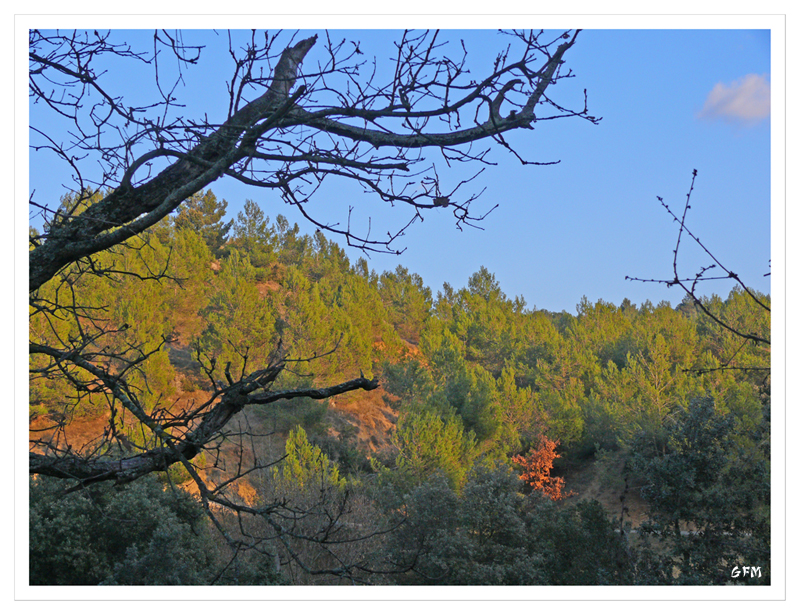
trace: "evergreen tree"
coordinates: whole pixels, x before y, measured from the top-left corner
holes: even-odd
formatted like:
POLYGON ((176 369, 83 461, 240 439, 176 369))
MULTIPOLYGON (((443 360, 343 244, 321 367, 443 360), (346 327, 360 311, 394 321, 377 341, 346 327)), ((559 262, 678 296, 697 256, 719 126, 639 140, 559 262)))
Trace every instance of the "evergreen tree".
POLYGON ((208 305, 200 312, 206 325, 198 341, 203 352, 215 358, 220 367, 230 363, 230 373, 237 377, 256 369, 263 369, 278 339, 276 328, 276 308, 270 295, 261 298, 255 284, 256 273, 247 256, 234 250, 223 261, 219 274, 214 278, 213 289, 208 298, 208 305))
POLYGON ((415 405, 405 409, 401 414, 396 431, 392 434, 392 442, 398 451, 395 460, 395 468, 391 470, 374 461, 376 467, 385 479, 400 486, 402 490, 406 490, 412 486, 420 484, 438 472, 445 476, 454 489, 460 490, 478 454, 478 450, 472 433, 465 432, 462 422, 458 416, 445 410, 415 405))
POLYGON ((164 585, 209 583, 218 571, 214 569, 216 546, 201 506, 188 493, 175 489, 164 489, 163 484, 151 477, 117 488, 106 485, 95 485, 64 495, 64 485, 47 477, 39 476, 30 480, 30 584, 35 585, 90 585, 107 584, 164 585))
POLYGON ((275 241, 274 228, 269 225, 270 220, 256 203, 248 199, 243 206, 243 211, 238 213, 232 227, 232 237, 230 242, 231 246, 248 255, 252 264, 258 268, 264 268, 271 264, 274 257, 275 241))
POLYGON ((390 513, 403 520, 398 530, 390 535, 387 546, 393 560, 412 566, 412 572, 400 578, 400 582, 413 584, 528 585, 591 585, 632 583, 633 575, 623 538, 615 532, 601 507, 595 502, 585 502, 575 507, 560 508, 537 494, 525 498, 520 492, 520 481, 508 466, 476 464, 459 494, 442 474, 436 474, 406 494, 400 503, 390 498, 390 513))
POLYGON ((432 305, 431 292, 430 288, 424 286, 422 278, 417 274, 410 273, 407 268, 398 265, 394 272, 384 272, 379 278, 379 291, 387 311, 389 320, 401 337, 415 344, 419 343, 421 331, 430 315, 432 305))
POLYGON ((200 236, 209 248, 214 256, 219 256, 226 241, 226 237, 234 221, 224 222, 228 203, 223 199, 220 203, 211 190, 198 192, 190 197, 179 206, 175 219, 175 225, 177 229, 189 228, 200 236))
POLYGON ((769 411, 765 408, 764 419, 758 427, 736 436, 734 416, 719 414, 711 397, 694 400, 667 428, 663 445, 659 448, 646 438, 638 439, 632 465, 645 481, 642 493, 651 506, 650 519, 639 529, 643 534, 658 539, 657 557, 646 549, 647 572, 651 577, 650 582, 688 584, 719 584, 731 582, 731 569, 738 564, 760 566, 764 575, 757 582, 769 583, 770 557, 769 475, 769 411))
POLYGON ((329 460, 319 447, 309 442, 306 432, 300 425, 290 431, 285 446, 285 456, 281 465, 273 470, 273 477, 281 490, 299 489, 301 491, 320 490, 332 487, 343 489, 346 483, 345 479, 339 475, 339 469, 337 465, 329 460))

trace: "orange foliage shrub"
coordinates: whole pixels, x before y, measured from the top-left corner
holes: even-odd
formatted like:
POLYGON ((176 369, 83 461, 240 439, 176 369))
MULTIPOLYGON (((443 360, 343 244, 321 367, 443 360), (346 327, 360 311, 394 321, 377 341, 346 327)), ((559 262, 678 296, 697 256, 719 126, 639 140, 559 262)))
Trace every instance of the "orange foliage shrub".
POLYGON ((574 492, 563 493, 564 482, 563 478, 550 476, 554 460, 560 457, 555 450, 560 441, 553 441, 542 435, 540 439, 538 448, 530 450, 527 455, 515 455, 511 460, 522 467, 523 472, 519 477, 534 489, 540 491, 545 495, 555 501, 574 494, 574 492))

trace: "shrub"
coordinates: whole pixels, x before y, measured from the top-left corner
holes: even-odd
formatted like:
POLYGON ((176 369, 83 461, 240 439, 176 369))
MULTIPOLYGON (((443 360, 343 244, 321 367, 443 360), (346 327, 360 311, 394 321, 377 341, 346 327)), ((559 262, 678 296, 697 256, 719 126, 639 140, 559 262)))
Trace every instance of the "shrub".
POLYGON ((207 584, 212 577, 212 567, 215 545, 207 520, 200 506, 190 495, 175 489, 166 489, 152 476, 125 486, 95 485, 65 494, 63 481, 34 476, 30 483, 30 585, 164 584, 207 584))

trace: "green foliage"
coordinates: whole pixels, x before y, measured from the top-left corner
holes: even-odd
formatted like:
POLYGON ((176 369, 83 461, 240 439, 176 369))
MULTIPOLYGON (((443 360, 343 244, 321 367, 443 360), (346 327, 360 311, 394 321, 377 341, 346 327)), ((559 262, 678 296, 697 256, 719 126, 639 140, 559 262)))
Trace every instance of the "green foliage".
POLYGON ((396 430, 392 436, 392 442, 398 451, 393 470, 377 467, 384 477, 407 488, 411 485, 419 484, 437 472, 441 472, 455 489, 460 489, 478 453, 473 434, 465 432, 462 422, 459 417, 451 413, 443 415, 439 411, 423 406, 411 406, 401 413, 396 430))
POLYGON ((387 322, 386 311, 375 284, 352 269, 342 250, 320 235, 315 240, 317 251, 307 248, 301 265, 291 265, 286 267, 283 283, 286 293, 282 320, 286 323, 283 332, 284 342, 297 356, 308 358, 323 355, 310 364, 316 378, 354 377, 360 373, 371 375, 376 364, 397 350, 400 341, 397 333, 387 322))
POLYGON ((419 343, 421 332, 430 316, 432 305, 432 297, 430 288, 424 286, 422 279, 418 274, 411 274, 406 267, 399 265, 394 272, 385 272, 380 276, 378 285, 379 293, 386 309, 388 320, 401 337, 415 344, 419 343))
POLYGON ((602 506, 596 500, 587 500, 570 507, 561 509, 546 500, 541 500, 535 510, 535 522, 531 524, 532 538, 542 556, 542 568, 545 572, 547 585, 622 585, 631 584, 635 577, 635 569, 624 537, 616 532, 602 506))
POLYGON ((274 468, 273 479, 278 486, 278 490, 295 489, 303 491, 333 487, 337 489, 343 489, 346 483, 345 479, 340 477, 338 466, 329 460, 319 447, 310 443, 304 429, 299 426, 291 431, 285 445, 285 457, 279 467, 274 468))
POLYGON ((222 218, 226 215, 227 205, 226 201, 219 202, 212 190, 197 192, 180 205, 175 216, 175 227, 179 229, 188 228, 200 236, 211 252, 216 256, 220 254, 226 240, 226 236, 232 226, 233 222, 223 222, 222 218))
POLYGON ((520 481, 507 466, 489 466, 477 464, 459 495, 442 474, 436 474, 406 495, 399 510, 404 522, 390 537, 388 548, 395 561, 413 563, 413 572, 401 579, 405 583, 492 585, 560 585, 629 583, 632 577, 622 538, 617 535, 597 502, 587 502, 575 508, 558 508, 539 496, 525 497, 519 492, 520 481))
MULTIPOLYGON (((36 301, 40 306, 54 306, 50 309, 30 310, 30 338, 32 342, 58 347, 82 347, 84 353, 97 354, 100 363, 110 361, 109 357, 116 356, 129 364, 126 378, 133 392, 145 407, 154 407, 175 393, 173 382, 176 376, 163 347, 164 338, 173 328, 174 313, 171 309, 171 281, 155 279, 166 269, 170 251, 154 232, 133 237, 124 244, 94 257, 92 268, 101 275, 88 275, 85 264, 75 264, 38 291, 36 301)), ((98 388, 87 384, 88 374, 74 366, 52 369, 51 360, 35 353, 31 358, 31 405, 42 411, 57 412, 69 417, 107 410, 106 396, 85 394, 98 388), (84 386, 75 386, 76 380, 84 386)))
POLYGON ((496 382, 495 403, 498 409, 496 415, 499 425, 495 439, 498 447, 508 454, 525 448, 526 444, 536 440, 546 427, 544 414, 537 395, 528 387, 518 387, 516 383, 516 370, 512 367, 503 368, 500 378, 496 382))
POLYGON ((468 280, 468 288, 455 292, 447 284, 434 303, 434 312, 441 324, 457 339, 466 359, 477 364, 495 376, 499 375, 506 361, 515 361, 523 351, 527 336, 524 313, 525 299, 508 300, 492 273, 482 267, 468 280))
POLYGON ((483 367, 470 364, 467 360, 462 345, 454 334, 448 328, 436 330, 431 328, 424 332, 421 346, 429 358, 434 385, 429 401, 436 395, 439 399, 435 404, 440 406, 444 405, 454 409, 463 422, 465 429, 473 432, 478 441, 486 441, 496 435, 499 427, 499 408, 497 400, 495 379, 483 367))
POLYGON ((236 378, 265 366, 278 341, 275 325, 278 313, 269 294, 262 299, 255 285, 255 270, 246 255, 240 255, 237 250, 232 250, 230 256, 224 259, 219 274, 214 278, 213 291, 209 294, 208 305, 200 311, 205 327, 199 340, 200 348, 207 354, 213 356, 221 367, 231 363, 230 371, 236 378))
MULTIPOLYGON (((363 258, 352 265, 344 249, 318 232, 309 237, 279 214, 272 225, 258 205, 248 200, 234 222, 223 222, 226 204, 207 191, 186 202, 177 215, 123 245, 94 257, 93 267, 104 275, 85 275, 85 263, 77 264, 39 290, 41 304, 70 307, 30 312, 30 340, 55 346, 86 344, 87 353, 117 353, 136 363, 126 374, 134 395, 149 409, 167 408, 176 398, 174 383, 183 378, 182 391, 190 393, 192 379, 174 370, 164 340, 180 327, 182 344, 191 343, 215 363, 214 377, 221 381, 226 364, 235 379, 264 366, 280 340, 292 358, 309 359, 296 374, 285 372, 276 386, 288 389, 325 385, 359 376, 378 376, 400 418, 392 438, 396 457, 370 462, 380 484, 408 514, 406 544, 393 546, 399 558, 422 548, 421 575, 407 581, 466 583, 526 583, 719 582, 713 571, 747 556, 763 563, 769 551, 769 488, 769 447, 768 421, 763 414, 769 403, 769 350, 723 329, 685 300, 680 306, 580 301, 575 315, 528 309, 523 298, 508 299, 494 275, 482 266, 459 291, 445 283, 434 301, 422 278, 403 267, 377 275, 363 258), (653 508, 649 541, 637 552, 625 552, 596 504, 557 508, 519 495, 516 479, 501 466, 544 436, 562 442, 566 462, 588 458, 597 451, 634 449, 635 464, 653 508), (702 527, 703 537, 682 535, 676 528, 702 527), (714 397, 716 409, 692 399, 714 397)), ((311 491, 322 485, 331 491, 325 506, 344 497, 342 487, 358 485, 370 466, 354 437, 337 439, 320 434, 326 403, 291 400, 259 410, 275 430, 290 433, 283 465, 261 478, 277 494, 318 506, 311 491)), ((47 358, 31 355, 31 413, 59 420, 108 410, 106 398, 87 384, 88 376, 72 366, 65 375, 47 358)), ((79 568, 97 582, 129 582, 114 566, 120 561, 137 574, 166 545, 134 542, 129 555, 95 556, 106 547, 94 545, 79 568)), ((739 329, 769 339, 769 314, 739 288, 724 299, 715 296, 705 301, 711 310, 739 329)), ((254 577, 233 565, 220 582, 270 579, 270 564, 254 558, 254 577)), ((156 443, 146 429, 121 428, 133 447, 156 443)), ((73 196, 62 203, 62 216, 86 204, 73 196)), ((186 480, 187 474, 178 468, 160 478, 166 483, 186 480)), ((180 579, 202 578, 181 568, 180 579)))
POLYGON ((429 369, 417 360, 407 358, 397 362, 386 361, 382 366, 383 379, 383 389, 392 395, 399 397, 401 401, 393 401, 389 398, 384 398, 390 406, 397 409, 402 405, 403 401, 422 400, 428 399, 433 395, 435 388, 432 375, 429 369))
POLYGON ((599 365, 605 365, 612 360, 619 368, 624 367, 627 362, 626 357, 629 351, 627 343, 632 325, 631 318, 613 305, 600 299, 593 306, 584 295, 577 307, 577 319, 570 328, 570 332, 577 343, 593 354, 597 358, 599 365))
MULTIPOLYGON (((313 430, 319 431, 329 407, 327 400, 315 400, 307 398, 297 398, 288 400, 282 400, 263 406, 250 406, 249 410, 256 413, 264 419, 270 430, 283 434, 287 434, 298 425, 309 431, 313 430)), ((313 384, 309 378, 296 376, 289 374, 280 378, 281 386, 290 389, 312 388, 313 384)))
POLYGON ((208 523, 199 504, 190 496, 178 490, 166 489, 154 478, 142 479, 124 487, 115 488, 109 485, 93 486, 65 495, 63 481, 37 477, 30 480, 30 585, 73 585, 128 584, 146 585, 207 584, 215 574, 213 567, 216 548, 208 523))
POLYGON ((651 506, 651 517, 642 529, 660 542, 659 550, 667 555, 658 566, 651 565, 649 572, 654 582, 689 584, 718 584, 728 582, 734 564, 761 566, 766 572, 764 583, 769 583, 769 449, 768 445, 769 417, 767 412, 758 428, 735 437, 735 421, 733 415, 719 415, 711 398, 695 399, 666 429, 664 442, 656 442, 642 436, 636 443, 633 466, 645 481, 642 493, 651 506))
POLYGON ((507 364, 513 361, 517 373, 517 377, 521 385, 536 387, 541 377, 538 368, 552 364, 555 358, 555 354, 562 340, 562 335, 556 326, 555 320, 549 315, 541 311, 525 313, 522 319, 522 331, 519 350, 515 356, 507 358, 507 364))
POLYGON ((339 467, 340 473, 346 477, 350 486, 371 471, 370 461, 366 454, 359 449, 357 439, 357 429, 354 425, 337 435, 323 434, 316 434, 309 438, 313 444, 319 447, 323 454, 339 467))
POLYGON ((583 432, 584 423, 583 408, 597 374, 600 370, 597 360, 588 347, 583 345, 569 333, 553 346, 552 363, 539 360, 537 367, 537 378, 536 382, 540 401, 547 418, 549 437, 560 440, 564 445, 569 445, 579 440, 583 432))
POLYGON ((689 397, 699 392, 691 387, 690 377, 681 364, 671 361, 665 340, 660 334, 656 334, 645 350, 634 356, 628 355, 626 367, 620 370, 612 361, 603 371, 597 385, 597 393, 604 398, 607 412, 617 418, 617 437, 622 442, 630 442, 633 434, 643 430, 653 434, 659 432, 666 419, 683 404, 687 403, 689 397))
POLYGON ((428 481, 419 485, 404 498, 402 513, 405 522, 390 537, 389 552, 396 561, 413 563, 413 572, 401 581, 416 584, 463 584, 480 585, 503 584, 536 584, 545 582, 539 554, 529 549, 526 543, 526 528, 523 497, 516 491, 518 480, 506 469, 490 470, 481 468, 474 471, 459 497, 443 474, 433 475, 428 481))
POLYGON ((275 246, 276 240, 274 228, 269 226, 269 219, 255 202, 246 200, 242 211, 238 213, 232 229, 233 233, 229 245, 248 255, 252 263, 256 268, 260 269, 270 266, 276 258, 275 253, 275 246))

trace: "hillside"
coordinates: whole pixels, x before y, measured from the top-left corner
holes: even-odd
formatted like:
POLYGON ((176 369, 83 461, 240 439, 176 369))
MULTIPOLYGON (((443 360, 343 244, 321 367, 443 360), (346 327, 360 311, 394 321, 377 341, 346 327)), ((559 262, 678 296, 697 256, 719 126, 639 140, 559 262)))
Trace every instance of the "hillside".
MULTIPOLYGON (((492 273, 481 267, 460 290, 445 284, 435 297, 420 276, 402 267, 378 274, 362 259, 352 264, 343 250, 320 234, 305 236, 281 218, 268 227, 255 203, 245 210, 264 224, 250 224, 242 213, 226 242, 212 247, 197 230, 171 219, 122 251, 102 255, 93 266, 113 273, 92 277, 77 269, 41 291, 40 301, 58 305, 74 294, 84 307, 63 313, 41 310, 31 317, 31 342, 44 345, 72 339, 112 376, 95 379, 92 369, 63 371, 57 357, 38 356, 31 364, 31 451, 86 455, 112 471, 174 455, 169 471, 154 474, 198 498, 214 526, 228 537, 218 549, 271 547, 267 568, 298 582, 318 582, 303 557, 328 566, 347 560, 368 579, 374 567, 389 566, 403 583, 447 577, 452 583, 551 583, 580 579, 589 584, 647 579, 663 583, 674 566, 685 571, 685 580, 718 578, 698 562, 727 562, 738 554, 762 552, 769 535, 769 370, 769 346, 746 343, 685 301, 678 306, 580 301, 574 314, 529 309, 523 297, 508 298, 492 273), (644 537, 635 554, 619 532, 620 520, 652 529, 655 551, 644 537), (710 537, 694 541, 690 560, 677 527, 710 537), (199 447, 193 439, 206 419, 219 423, 199 447), (124 395, 106 395, 124 374, 124 395), (527 558, 530 565, 521 573, 518 562, 527 558)), ((734 289, 726 298, 710 297, 707 304, 738 327, 769 338, 769 298, 734 289)))

